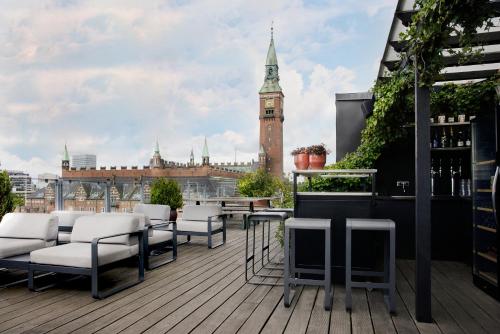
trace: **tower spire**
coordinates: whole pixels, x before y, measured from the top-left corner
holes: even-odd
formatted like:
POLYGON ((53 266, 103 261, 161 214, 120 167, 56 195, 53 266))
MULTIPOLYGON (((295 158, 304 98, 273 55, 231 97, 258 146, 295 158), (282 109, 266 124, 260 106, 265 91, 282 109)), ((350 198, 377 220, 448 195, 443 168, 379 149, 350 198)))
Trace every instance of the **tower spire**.
POLYGON ((155 152, 153 153, 158 154, 160 153, 159 147, 158 138, 156 138, 155 152))
POLYGON ((209 165, 209 155, 207 141, 206 135, 205 137, 204 144, 202 152, 202 165, 209 165))
POLYGON ((259 93, 280 92, 283 91, 279 84, 279 77, 278 68, 279 70, 278 64, 274 42, 274 28, 271 24, 271 37, 266 59, 265 70, 265 81, 259 93))

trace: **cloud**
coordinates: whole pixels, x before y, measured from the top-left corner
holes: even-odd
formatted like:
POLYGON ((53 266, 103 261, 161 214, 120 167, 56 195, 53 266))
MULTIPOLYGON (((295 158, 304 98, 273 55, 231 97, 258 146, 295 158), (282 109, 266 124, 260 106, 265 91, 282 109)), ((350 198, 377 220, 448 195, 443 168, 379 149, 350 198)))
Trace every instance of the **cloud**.
POLYGON ((378 38, 381 46, 386 39, 377 30, 379 20, 391 20, 383 15, 384 9, 395 7, 395 1, 378 0, 362 6, 355 0, 308 1, 294 0, 263 1, 223 0, 194 1, 130 0, 90 1, 68 0, 39 0, 25 1, 5 0, 0 14, 0 162, 3 168, 26 170, 34 174, 60 171, 60 160, 63 146, 66 141, 71 153, 96 153, 99 165, 143 165, 149 162, 155 140, 159 139, 162 153, 168 160, 187 161, 192 147, 199 161, 204 138, 208 140, 212 161, 234 161, 235 151, 239 161, 257 159, 258 145, 258 91, 263 82, 264 62, 269 40, 269 25, 274 22, 281 81, 285 96, 285 167, 290 171, 291 159, 288 153, 293 147, 322 142, 335 149, 335 116, 334 93, 367 89, 374 78, 372 73, 365 74, 360 62, 371 64, 378 51, 365 42, 378 38), (349 51, 347 46, 354 41, 358 45, 366 44, 363 53, 356 49, 349 51), (364 24, 371 26, 363 31, 364 24))

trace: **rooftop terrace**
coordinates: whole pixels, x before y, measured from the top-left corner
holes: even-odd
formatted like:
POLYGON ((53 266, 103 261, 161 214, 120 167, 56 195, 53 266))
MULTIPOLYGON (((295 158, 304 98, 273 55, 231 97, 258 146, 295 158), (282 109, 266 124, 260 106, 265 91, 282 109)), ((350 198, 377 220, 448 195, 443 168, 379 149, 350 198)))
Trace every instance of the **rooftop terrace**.
MULTIPOLYGON (((433 262, 433 323, 416 323, 414 315, 414 261, 398 260, 397 279, 397 314, 392 316, 386 311, 381 291, 354 290, 352 313, 345 311, 343 286, 335 286, 333 308, 330 313, 323 309, 323 290, 315 287, 304 287, 297 290, 298 296, 288 310, 282 305, 283 287, 257 286, 244 283, 244 264, 245 231, 231 227, 228 232, 228 241, 224 246, 207 251, 206 242, 198 242, 196 237, 191 244, 180 246, 178 261, 146 273, 146 279, 143 283, 103 300, 93 300, 88 291, 89 282, 84 279, 70 281, 40 293, 31 292, 22 284, 0 289, 0 333, 96 333, 143 333, 237 333, 329 333, 495 333, 500 327, 500 304, 473 285, 469 267, 461 263, 449 262, 433 262)), ((15 280, 24 274, 16 272, 1 272, 0 285, 15 280)), ((279 245, 274 240, 272 254, 279 255, 279 245)))

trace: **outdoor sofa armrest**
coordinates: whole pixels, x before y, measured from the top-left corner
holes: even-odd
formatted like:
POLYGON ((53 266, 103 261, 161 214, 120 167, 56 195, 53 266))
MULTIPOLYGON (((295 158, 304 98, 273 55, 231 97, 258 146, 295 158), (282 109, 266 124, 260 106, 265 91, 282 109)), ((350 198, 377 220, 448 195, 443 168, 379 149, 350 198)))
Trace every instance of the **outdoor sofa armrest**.
POLYGON ((224 213, 221 214, 209 216, 208 217, 211 221, 211 218, 220 217, 224 218, 223 219, 227 218, 228 214, 224 213))
POLYGON ((144 248, 144 230, 138 230, 140 231, 122 233, 111 235, 99 237, 92 239, 91 245, 91 249, 92 267, 95 268, 98 266, 98 245, 101 240, 121 236, 127 235, 134 236, 138 236, 139 258, 142 263, 144 248))
MULTIPOLYGON (((175 230, 176 228, 176 221, 166 221, 163 223, 151 225, 148 226, 148 228, 157 229, 157 227, 167 227, 171 224, 173 224, 175 230)), ((164 230, 159 228, 158 228, 158 230, 164 230)))

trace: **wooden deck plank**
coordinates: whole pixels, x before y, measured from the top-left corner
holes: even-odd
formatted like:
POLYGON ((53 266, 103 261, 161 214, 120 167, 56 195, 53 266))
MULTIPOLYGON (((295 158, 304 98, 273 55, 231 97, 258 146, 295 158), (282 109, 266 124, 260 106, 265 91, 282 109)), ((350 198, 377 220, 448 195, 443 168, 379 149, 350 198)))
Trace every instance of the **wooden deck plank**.
POLYGON ((289 307, 285 307, 283 301, 281 300, 268 320, 261 332, 261 334, 270 334, 283 333, 296 306, 298 299, 299 301, 304 287, 300 286, 295 290, 291 290, 291 296, 293 292, 293 298, 291 297, 291 303, 289 307))
POLYGON ((396 293, 396 314, 391 317, 397 332, 399 333, 418 334, 419 331, 409 312, 404 303, 398 291, 396 293))
POLYGON ((396 283, 397 291, 416 326, 419 332, 423 334, 437 334, 442 333, 440 327, 434 321, 444 319, 442 323, 446 321, 453 323, 455 328, 459 330, 459 328, 449 316, 440 309, 440 305, 434 305, 436 303, 433 298, 433 308, 432 310, 434 323, 425 323, 417 322, 415 316, 415 293, 412 287, 413 281, 411 278, 407 278, 400 270, 400 263, 398 262, 396 273, 396 283))
POLYGON ((367 291, 367 295, 371 316, 374 332, 378 334, 378 333, 387 334, 397 333, 390 314, 384 301, 383 292, 380 290, 373 290, 371 291, 367 291))
POLYGON ((342 334, 351 333, 351 317, 350 312, 346 311, 345 304, 345 287, 341 285, 335 285, 334 290, 334 295, 330 323, 330 332, 334 334, 342 334))
POLYGON ((351 314, 352 334, 366 334, 373 333, 373 327, 366 293, 365 289, 356 288, 352 290, 352 307, 351 314))
POLYGON ((295 307, 293 310, 291 317, 285 329, 285 333, 295 333, 297 334, 306 332, 311 315, 314 305, 318 290, 318 287, 310 286, 305 286, 295 307))
POLYGON ((329 333, 330 318, 331 312, 324 309, 324 300, 325 292, 324 288, 319 288, 309 322, 306 333, 311 334, 325 334, 329 333))

